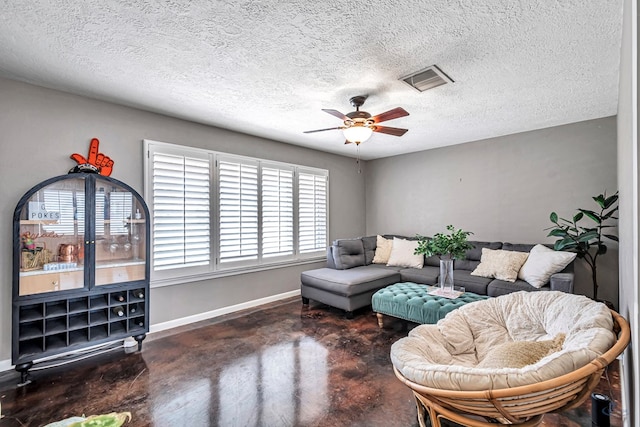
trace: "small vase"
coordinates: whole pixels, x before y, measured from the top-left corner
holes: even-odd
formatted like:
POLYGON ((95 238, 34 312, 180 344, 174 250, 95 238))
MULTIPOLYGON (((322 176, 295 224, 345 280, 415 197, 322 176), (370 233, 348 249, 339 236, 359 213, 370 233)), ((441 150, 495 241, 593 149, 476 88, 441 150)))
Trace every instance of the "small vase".
POLYGON ((453 269, 454 259, 441 259, 440 261, 439 282, 441 291, 446 292, 453 292, 454 288, 453 269))

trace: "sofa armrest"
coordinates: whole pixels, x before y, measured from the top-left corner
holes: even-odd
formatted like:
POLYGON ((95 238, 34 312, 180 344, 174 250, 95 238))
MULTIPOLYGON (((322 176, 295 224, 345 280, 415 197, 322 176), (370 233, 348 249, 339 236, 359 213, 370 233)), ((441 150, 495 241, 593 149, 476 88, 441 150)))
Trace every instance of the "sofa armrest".
POLYGON ((551 276, 550 280, 550 284, 551 290, 562 291, 568 293, 573 293, 574 273, 556 273, 551 276))
POLYGON ((335 260, 334 262, 333 253, 333 246, 329 246, 327 249, 327 267, 332 269, 336 269, 335 260))

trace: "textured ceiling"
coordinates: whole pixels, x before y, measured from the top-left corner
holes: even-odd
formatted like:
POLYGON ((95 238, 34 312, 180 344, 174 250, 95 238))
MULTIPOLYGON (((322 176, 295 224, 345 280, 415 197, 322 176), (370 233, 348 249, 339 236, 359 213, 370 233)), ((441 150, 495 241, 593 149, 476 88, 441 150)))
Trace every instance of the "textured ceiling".
POLYGON ((410 129, 402 138, 377 133, 359 147, 363 159, 372 159, 617 114, 618 76, 621 35, 622 0, 493 0, 318 1, 174 0, 0 0, 0 75, 40 85, 251 134, 349 156, 356 156, 355 144, 345 145, 340 130, 303 135, 304 130, 340 126, 340 120, 320 110, 325 107, 346 113, 353 110, 348 101, 352 95, 370 94, 363 108, 374 115, 401 105, 411 115, 384 124, 410 129), (397 79, 435 63, 456 82, 420 94, 397 79))

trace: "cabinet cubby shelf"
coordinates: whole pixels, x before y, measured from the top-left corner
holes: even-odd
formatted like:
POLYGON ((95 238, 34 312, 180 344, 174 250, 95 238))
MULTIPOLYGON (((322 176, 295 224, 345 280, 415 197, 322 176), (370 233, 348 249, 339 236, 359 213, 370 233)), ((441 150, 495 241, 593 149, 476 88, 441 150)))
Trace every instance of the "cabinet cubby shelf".
POLYGON ((141 290, 138 286, 131 289, 125 289, 97 294, 90 296, 70 298, 53 302, 32 303, 21 306, 19 312, 19 350, 22 357, 41 352, 62 348, 62 342, 68 342, 67 346, 74 346, 98 339, 143 334, 147 331, 144 326, 139 324, 146 325, 148 320, 146 316, 145 298, 134 298, 131 292, 141 290), (118 316, 111 310, 120 305, 123 309, 123 316, 118 316), (119 301, 118 296, 124 296, 126 301, 119 301))
POLYGON ((33 320, 42 319, 43 317, 42 311, 40 308, 39 312, 36 308, 31 308, 27 307, 21 311, 20 322, 28 322, 33 320))
POLYGON ((149 211, 141 195, 128 185, 115 179, 97 174, 80 172, 55 177, 42 182, 26 192, 15 207, 13 229, 13 257, 12 363, 22 374, 22 384, 26 381, 28 371, 36 360, 132 336, 138 341, 139 348, 148 331, 149 317, 149 266, 150 244, 149 211), (55 219, 27 219, 33 216, 32 208, 43 215, 55 214, 55 219), (48 200, 56 200, 60 205, 48 205, 48 200), (122 317, 113 308, 122 306, 122 317), (59 209, 62 203, 71 208, 67 210, 59 209), (142 291, 143 299, 135 296, 142 291))
POLYGON ((90 298, 90 306, 91 310, 96 309, 108 307, 109 303, 107 302, 109 301, 107 296, 105 295, 101 295, 99 296, 95 296, 90 298))
POLYGON ((35 322, 29 324, 21 325, 20 332, 20 340, 23 341, 29 340, 43 336, 43 331, 42 325, 35 322))

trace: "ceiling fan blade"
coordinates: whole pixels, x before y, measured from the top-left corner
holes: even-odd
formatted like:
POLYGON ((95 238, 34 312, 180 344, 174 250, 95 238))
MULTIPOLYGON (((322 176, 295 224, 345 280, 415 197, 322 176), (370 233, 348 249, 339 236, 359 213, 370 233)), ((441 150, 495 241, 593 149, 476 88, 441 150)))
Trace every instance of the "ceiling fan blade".
POLYGON ((371 128, 374 130, 372 131, 387 134, 395 136, 402 136, 409 130, 407 129, 397 128, 393 127, 379 126, 375 126, 371 128))
POLYGON ((347 140, 346 139, 344 144, 349 144, 353 142, 351 141, 347 140))
POLYGON ((375 116, 370 119, 374 121, 374 123, 378 123, 410 115, 407 111, 400 107, 396 108, 388 111, 375 116))
POLYGON ((338 118, 339 118, 344 121, 345 120, 349 120, 349 117, 348 117, 342 113, 336 110, 330 109, 323 109, 321 110, 338 118))
POLYGON ((334 127, 332 128, 328 128, 315 130, 305 131, 302 133, 312 133, 326 131, 330 130, 334 130, 343 129, 343 127, 334 127))

